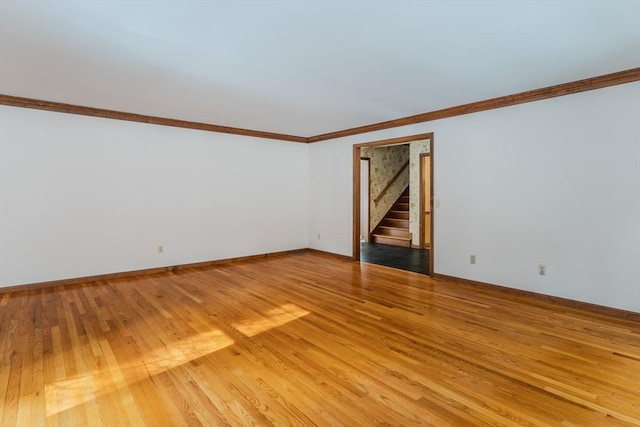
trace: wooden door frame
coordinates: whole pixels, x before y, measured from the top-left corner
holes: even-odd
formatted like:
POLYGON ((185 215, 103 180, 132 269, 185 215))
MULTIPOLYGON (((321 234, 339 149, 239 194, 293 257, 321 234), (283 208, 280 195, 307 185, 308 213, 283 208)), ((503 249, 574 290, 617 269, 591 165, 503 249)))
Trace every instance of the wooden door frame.
MULTIPOLYGON (((361 157, 360 159, 361 163, 364 159, 369 165, 368 169, 369 173, 368 177, 369 183, 367 187, 369 191, 369 196, 367 200, 368 201, 367 206, 367 210, 366 215, 368 219, 367 222, 368 222, 367 235, 365 236, 366 242, 370 242, 371 236, 370 225, 370 216, 371 194, 371 190, 370 185, 371 181, 370 176, 370 171, 371 159, 367 157, 361 157)), ((361 211, 360 219, 363 216, 361 211)), ((362 195, 360 193, 359 201, 362 195)))
MULTIPOLYGON (((366 147, 370 147, 396 145, 400 145, 427 139, 430 139, 431 168, 432 180, 431 185, 433 190, 433 170, 434 158, 433 154, 434 140, 434 134, 432 132, 421 134, 362 143, 353 145, 353 197, 352 201, 353 205, 352 227, 352 257, 354 261, 360 261, 360 241, 359 237, 360 225, 360 173, 361 175, 360 166, 361 148, 366 147)), ((429 255, 430 259, 430 276, 434 271, 434 252, 435 246, 433 238, 433 228, 432 226, 431 246, 429 255)), ((433 226, 433 211, 431 219, 433 226)), ((432 193, 432 201, 433 199, 433 191, 432 193)))
POLYGON ((433 145, 431 141, 430 146, 429 153, 420 153, 419 159, 420 163, 419 169, 420 189, 419 205, 420 207, 419 227, 420 243, 418 247, 422 249, 426 249, 424 243, 424 212, 425 208, 424 187, 424 178, 423 157, 431 157, 429 170, 430 178, 430 189, 429 187, 430 195, 429 205, 430 211, 430 228, 429 237, 430 247, 432 247, 433 236, 434 232, 433 227, 434 223, 433 218, 433 156, 432 158, 433 145))

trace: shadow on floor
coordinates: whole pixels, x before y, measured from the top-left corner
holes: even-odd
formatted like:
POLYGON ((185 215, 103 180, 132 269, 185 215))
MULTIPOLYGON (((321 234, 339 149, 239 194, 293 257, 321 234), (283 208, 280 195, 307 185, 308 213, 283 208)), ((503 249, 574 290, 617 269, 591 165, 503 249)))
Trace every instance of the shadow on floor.
POLYGON ((428 275, 429 273, 429 250, 423 249, 416 249, 376 243, 365 243, 361 243, 360 261, 375 264, 387 266, 428 275))

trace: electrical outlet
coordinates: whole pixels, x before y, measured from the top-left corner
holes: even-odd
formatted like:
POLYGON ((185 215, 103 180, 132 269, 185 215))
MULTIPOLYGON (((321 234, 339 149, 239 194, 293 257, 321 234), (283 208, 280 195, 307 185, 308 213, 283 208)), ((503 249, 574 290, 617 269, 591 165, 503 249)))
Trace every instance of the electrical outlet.
POLYGON ((546 265, 539 264, 538 267, 538 274, 543 276, 546 275, 546 265))
POLYGON ((435 208, 440 208, 440 199, 438 198, 436 199, 435 200, 435 208))
POLYGON ((164 246, 160 245, 157 247, 158 253, 163 253, 163 247, 164 246))
POLYGON ((321 236, 319 232, 317 235, 317 239, 321 239, 321 236))
POLYGON ((470 255, 470 264, 476 264, 476 255, 470 255))

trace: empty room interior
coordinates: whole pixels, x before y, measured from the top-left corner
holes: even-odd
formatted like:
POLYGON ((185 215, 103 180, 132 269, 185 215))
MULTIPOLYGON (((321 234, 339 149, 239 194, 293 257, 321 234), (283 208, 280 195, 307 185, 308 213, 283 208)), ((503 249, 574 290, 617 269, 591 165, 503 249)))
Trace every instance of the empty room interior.
POLYGON ((125 1, 0 0, 0 426, 171 426, 222 425, 640 426, 640 0, 496 1, 492 0, 374 1, 125 1))

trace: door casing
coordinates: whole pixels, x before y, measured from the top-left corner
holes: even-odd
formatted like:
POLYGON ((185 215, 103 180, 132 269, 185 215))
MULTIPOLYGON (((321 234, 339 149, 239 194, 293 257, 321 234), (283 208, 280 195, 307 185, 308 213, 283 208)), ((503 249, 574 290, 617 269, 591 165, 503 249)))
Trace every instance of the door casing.
POLYGON ((433 172, 432 174, 433 165, 432 164, 433 160, 431 152, 432 150, 432 146, 430 143, 430 153, 420 153, 420 188, 419 207, 420 211, 419 222, 419 231, 420 241, 419 248, 426 249, 430 248, 433 237, 433 172), (424 158, 430 157, 429 168, 429 188, 429 198, 425 200, 424 176, 425 172, 424 163, 424 158), (425 230, 425 223, 424 219, 425 215, 425 206, 429 206, 430 215, 429 216, 429 238, 430 246, 428 247, 424 244, 425 230))
MULTIPOLYGON (((429 254, 430 262, 430 276, 434 271, 434 258, 435 246, 433 224, 434 220, 433 203, 433 190, 434 182, 433 178, 434 170, 434 134, 431 132, 421 134, 362 143, 353 145, 353 198, 352 202, 353 208, 352 224, 352 258, 356 261, 360 261, 360 217, 361 213, 360 204, 360 180, 361 172, 360 168, 361 154, 361 148, 366 147, 384 146, 405 144, 426 139, 430 139, 431 172, 431 188, 432 188, 430 201, 431 219, 431 246, 429 254)), ((424 216, 424 204, 421 215, 424 216)))

